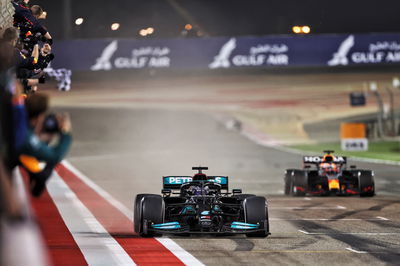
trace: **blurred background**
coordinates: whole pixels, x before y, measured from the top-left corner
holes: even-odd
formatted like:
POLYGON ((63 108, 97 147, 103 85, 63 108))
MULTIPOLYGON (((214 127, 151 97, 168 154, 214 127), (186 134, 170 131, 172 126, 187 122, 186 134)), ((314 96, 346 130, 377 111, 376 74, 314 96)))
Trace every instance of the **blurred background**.
POLYGON ((317 1, 307 0, 302 1, 288 0, 274 1, 250 0, 245 2, 224 0, 215 1, 177 0, 149 0, 145 1, 127 0, 119 0, 115 2, 104 0, 89 0, 85 1, 67 0, 54 1, 48 0, 31 1, 42 5, 49 13, 46 24, 57 39, 89 38, 133 38, 137 39, 148 38, 212 37, 219 36, 255 36, 283 34, 292 34, 292 27, 296 25, 309 25, 313 34, 334 33, 399 32, 400 26, 397 12, 398 0, 388 0, 381 3, 373 0, 334 1, 324 0, 317 1), (142 37, 139 30, 154 27, 154 33, 142 37), (114 23, 119 23, 121 28, 113 31, 110 26, 114 23))

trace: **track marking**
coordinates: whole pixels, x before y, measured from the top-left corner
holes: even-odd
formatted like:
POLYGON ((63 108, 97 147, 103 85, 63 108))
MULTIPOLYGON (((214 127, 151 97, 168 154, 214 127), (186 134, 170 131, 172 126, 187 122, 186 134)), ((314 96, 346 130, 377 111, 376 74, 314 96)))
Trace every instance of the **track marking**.
POLYGON ((312 199, 308 197, 305 197, 304 200, 311 201, 312 199))
POLYGON ((276 218, 269 218, 270 221, 373 221, 390 220, 388 219, 381 219, 377 217, 378 218, 361 219, 363 218, 341 218, 337 219, 325 218, 300 218, 294 219, 276 218))
POLYGON ((342 250, 253 250, 250 252, 261 253, 345 253, 348 251, 342 250))
POLYGON ((381 216, 377 216, 376 218, 378 218, 380 220, 389 221, 389 219, 381 216))
MULTIPOLYGON (((58 265, 65 265, 66 260, 71 265, 88 265, 83 254, 65 223, 53 200, 46 189, 39 198, 30 198, 32 210, 41 228, 41 235, 48 250, 49 258, 51 264, 58 265)), ((24 169, 20 169, 20 173, 24 178, 26 186, 29 186, 28 175, 24 169)))
POLYGON ((358 254, 364 254, 369 252, 356 250, 354 249, 349 247, 345 249, 358 254))
POLYGON ((56 172, 54 172, 47 185, 47 190, 54 201, 64 221, 83 254, 86 260, 89 265, 95 265, 100 263, 112 265, 136 265, 131 258, 118 243, 106 230, 86 207, 71 190, 68 186, 56 172), (92 232, 102 235, 94 238, 89 238, 80 232, 92 232))
POLYGON ((309 232, 302 230, 297 230, 300 232, 304 234, 308 234, 306 235, 311 234, 309 232))
POLYGON ((304 234, 311 235, 400 235, 400 233, 396 233, 392 232, 391 233, 385 232, 379 233, 361 232, 346 232, 328 233, 330 232, 322 233, 323 232, 314 233, 308 232, 304 230, 297 230, 300 232, 304 234))
POLYGON ((347 208, 343 206, 327 207, 289 207, 282 206, 278 207, 271 207, 268 209, 280 209, 297 210, 316 210, 314 209, 323 210, 330 210, 334 209, 339 210, 347 209, 347 208))
POLYGON ((103 189, 100 187, 90 179, 83 174, 68 162, 68 161, 65 160, 61 163, 80 179, 87 185, 108 201, 108 202, 120 211, 127 217, 131 220, 133 220, 133 212, 103 189))
MULTIPOLYGON (((78 178, 87 185, 91 188, 117 209, 123 214, 133 223, 133 212, 126 207, 107 192, 96 184, 74 167, 68 162, 64 160, 63 162, 63 166, 74 174, 78 178)), ((172 240, 166 237, 161 238, 155 238, 155 239, 186 265, 205 265, 196 258, 191 254, 185 250, 172 240)))

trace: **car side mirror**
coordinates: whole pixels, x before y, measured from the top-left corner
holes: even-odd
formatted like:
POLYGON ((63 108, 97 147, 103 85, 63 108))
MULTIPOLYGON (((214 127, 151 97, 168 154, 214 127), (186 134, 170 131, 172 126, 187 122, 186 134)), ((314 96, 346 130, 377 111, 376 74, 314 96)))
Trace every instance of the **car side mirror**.
POLYGON ((232 192, 234 194, 241 194, 242 193, 242 189, 233 189, 232 192))
POLYGON ((356 165, 351 165, 350 168, 352 169, 356 169, 357 168, 356 165))

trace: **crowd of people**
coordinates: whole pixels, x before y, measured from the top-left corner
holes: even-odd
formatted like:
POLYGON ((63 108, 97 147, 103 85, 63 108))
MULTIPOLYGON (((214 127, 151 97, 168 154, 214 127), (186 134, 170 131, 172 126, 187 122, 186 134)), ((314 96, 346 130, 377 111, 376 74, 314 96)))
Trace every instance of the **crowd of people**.
POLYGON ((0 218, 8 220, 19 219, 24 215, 15 194, 13 186, 13 174, 17 167, 23 168, 29 178, 29 190, 34 197, 38 197, 43 193, 47 181, 50 177, 55 167, 64 157, 72 143, 71 130, 71 122, 68 114, 49 112, 49 98, 47 94, 37 92, 39 84, 45 83, 45 70, 53 59, 52 48, 53 40, 50 34, 39 20, 46 18, 46 12, 38 5, 30 5, 28 0, 19 1, 13 0, 15 11, 13 27, 2 29, 3 34, 0 43, 0 218))

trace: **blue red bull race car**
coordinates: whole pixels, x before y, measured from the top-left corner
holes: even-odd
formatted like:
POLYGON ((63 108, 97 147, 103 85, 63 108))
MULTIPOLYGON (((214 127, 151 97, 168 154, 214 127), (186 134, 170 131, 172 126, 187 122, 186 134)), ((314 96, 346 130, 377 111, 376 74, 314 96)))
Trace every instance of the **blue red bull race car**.
POLYGON ((249 194, 242 194, 241 189, 234 189, 230 192, 228 186, 228 176, 209 176, 203 173, 209 167, 194 167, 191 169, 199 171, 193 176, 166 176, 162 177, 163 184, 162 195, 150 194, 138 194, 135 199, 134 210, 134 231, 142 236, 152 236, 164 234, 180 234, 184 235, 193 234, 245 234, 249 237, 265 237, 269 235, 268 208, 266 198, 249 194))
POLYGON ((284 184, 284 193, 287 195, 299 196, 312 195, 357 195, 367 197, 371 197, 375 195, 374 172, 370 170, 358 169, 353 165, 347 168, 347 158, 342 156, 334 156, 332 151, 324 151, 324 156, 303 156, 303 169, 288 169, 285 171, 284 184))

